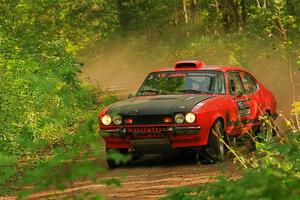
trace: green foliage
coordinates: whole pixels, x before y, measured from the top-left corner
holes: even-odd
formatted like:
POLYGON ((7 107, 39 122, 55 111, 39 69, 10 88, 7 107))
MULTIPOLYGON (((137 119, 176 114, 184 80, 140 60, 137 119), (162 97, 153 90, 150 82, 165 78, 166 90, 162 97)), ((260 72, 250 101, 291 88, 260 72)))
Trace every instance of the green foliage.
POLYGON ((55 185, 60 188, 64 188, 65 182, 72 181, 86 177, 94 177, 97 172, 103 171, 103 167, 87 158, 100 157, 100 147, 99 136, 97 132, 97 106, 96 91, 89 84, 79 80, 77 75, 80 71, 81 65, 77 61, 75 56, 79 50, 99 39, 105 39, 117 29, 118 18, 116 14, 115 4, 110 1, 84 1, 80 0, 74 1, 68 1, 2 0, 0 4, 0 127, 0 194, 8 193, 10 189, 14 190, 23 185, 34 185, 36 190, 55 185), (98 170, 92 170, 96 165, 98 170))
POLYGON ((46 57, 54 56, 60 49, 53 48, 51 53, 49 50, 53 44, 52 42, 59 41, 68 52, 76 53, 80 49, 98 39, 107 38, 110 34, 114 32, 117 27, 118 17, 116 11, 115 4, 110 0, 89 0, 61 1, 57 0, 51 1, 45 1, 25 0, 21 1, 15 0, 2 0, 0 8, 2 15, 1 13, 0 19, 2 28, 13 38, 17 39, 19 50, 38 54, 42 54, 46 57))
POLYGON ((22 140, 37 141, 44 141, 51 146, 61 139, 67 133, 71 133, 78 128, 79 122, 86 117, 86 110, 95 109, 96 99, 93 91, 78 81, 77 74, 80 70, 80 66, 76 61, 73 55, 79 50, 98 38, 104 38, 113 32, 117 26, 117 19, 114 5, 109 1, 34 1, 30 0, 20 1, 9 1, 3 0, 0 7, 1 12, 0 21, 0 100, 1 104, 0 109, 0 148, 2 152, 18 155, 30 154, 30 147, 24 146, 22 140), (107 14, 103 15, 104 10, 107 14))
POLYGON ((113 178, 111 179, 102 181, 107 185, 109 186, 114 185, 120 187, 121 187, 121 183, 120 180, 113 178))
MULTIPOLYGON (((84 180, 88 180, 99 181, 97 175, 106 171, 107 169, 103 165, 104 159, 102 142, 100 142, 99 134, 97 130, 97 117, 98 110, 86 114, 85 118, 81 120, 80 125, 71 133, 65 133, 61 136, 62 138, 52 147, 40 140, 33 142, 29 140, 23 142, 24 146, 27 146, 31 153, 30 159, 26 158, 22 161, 20 158, 9 155, 0 155, 1 165, 0 194, 5 194, 29 185, 34 187, 20 190, 19 196, 24 197, 38 191, 44 190, 50 187, 54 187, 58 189, 64 189, 71 186, 75 181, 84 180)), ((100 182, 104 184, 112 184, 119 185, 118 180, 108 180, 100 182)), ((118 159, 124 160, 126 158, 123 158, 118 155, 118 159)))
MULTIPOLYGON (((103 157, 101 150, 102 145, 99 141, 99 136, 95 130, 96 119, 95 118, 96 113, 92 111, 87 120, 83 122, 83 124, 77 133, 65 136, 61 143, 55 148, 53 150, 50 157, 46 157, 36 162, 34 168, 30 167, 26 169, 21 181, 22 185, 35 185, 31 192, 46 189, 52 186, 56 187, 58 189, 63 189, 70 185, 77 180, 96 179, 98 173, 103 172, 107 170, 101 165, 101 157, 103 157)), ((27 194, 29 190, 25 190, 19 194, 22 195, 27 194)))
POLYGON ((118 8, 120 12, 120 24, 121 28, 125 28, 126 29, 121 31, 123 34, 127 32, 133 32, 138 31, 147 32, 156 36, 163 34, 166 30, 166 26, 171 28, 174 24, 174 20, 181 11, 181 3, 177 0, 163 0, 159 1, 153 0, 141 0, 133 1, 127 0, 123 0, 118 2, 118 8))
POLYGON ((221 176, 217 182, 206 184, 196 188, 179 188, 171 189, 166 197, 161 198, 165 200, 170 199, 183 199, 187 200, 198 199, 218 199, 222 200, 237 199, 291 199, 291 200, 299 198, 300 178, 300 161, 299 157, 300 133, 294 133, 289 135, 288 142, 284 144, 280 143, 275 143, 263 145, 260 150, 265 156, 258 158, 259 165, 258 169, 250 169, 245 171, 242 177, 236 180, 231 180, 221 176))
POLYGON ((107 156, 107 159, 115 160, 113 161, 117 164, 115 165, 125 164, 129 162, 131 159, 132 161, 132 155, 129 154, 127 155, 120 153, 118 150, 114 149, 110 149, 107 153, 106 158, 107 156))

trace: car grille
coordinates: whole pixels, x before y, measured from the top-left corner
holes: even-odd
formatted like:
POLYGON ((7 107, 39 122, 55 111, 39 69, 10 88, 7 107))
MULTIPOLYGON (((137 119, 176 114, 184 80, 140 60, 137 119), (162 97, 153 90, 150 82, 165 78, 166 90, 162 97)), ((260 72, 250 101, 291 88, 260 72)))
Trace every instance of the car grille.
POLYGON ((141 124, 142 125, 149 124, 171 124, 174 122, 169 123, 165 123, 164 120, 164 118, 172 118, 173 120, 173 116, 171 115, 141 115, 137 116, 123 116, 124 120, 128 119, 132 119, 133 121, 132 125, 133 124, 137 125, 141 124))
POLYGON ((139 133, 155 133, 166 132, 170 132, 169 128, 167 127, 137 127, 133 128, 128 128, 127 130, 128 132, 139 133))

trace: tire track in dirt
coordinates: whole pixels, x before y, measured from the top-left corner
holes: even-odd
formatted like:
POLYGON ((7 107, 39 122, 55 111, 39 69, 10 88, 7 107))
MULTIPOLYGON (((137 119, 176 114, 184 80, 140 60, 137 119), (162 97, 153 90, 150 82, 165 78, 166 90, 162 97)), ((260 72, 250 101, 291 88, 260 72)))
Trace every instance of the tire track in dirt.
POLYGON ((173 155, 146 155, 135 161, 125 166, 116 169, 110 170, 103 174, 99 175, 99 178, 103 180, 112 178, 113 177, 121 180, 121 187, 113 186, 108 186, 101 183, 95 183, 91 181, 80 182, 63 191, 51 190, 31 195, 29 199, 60 199, 74 197, 81 195, 86 192, 93 194, 99 193, 103 195, 106 199, 111 200, 126 199, 124 200, 157 199, 165 195, 168 188, 173 188, 181 186, 195 186, 215 181, 217 176, 222 175, 231 178, 238 178, 240 175, 240 170, 236 164, 235 166, 230 158, 226 159, 224 163, 214 164, 213 165, 197 164, 193 161, 193 157, 181 154, 175 154, 173 155), (124 174, 128 174, 125 177, 124 174))

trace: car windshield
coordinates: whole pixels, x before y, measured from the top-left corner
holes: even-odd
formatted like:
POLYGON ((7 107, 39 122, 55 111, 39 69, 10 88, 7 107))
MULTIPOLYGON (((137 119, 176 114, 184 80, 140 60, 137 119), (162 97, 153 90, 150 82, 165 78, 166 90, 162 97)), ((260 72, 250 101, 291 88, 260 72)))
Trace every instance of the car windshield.
POLYGON ((137 96, 149 95, 162 94, 169 94, 192 93, 198 93, 221 94, 225 94, 225 85, 224 76, 222 72, 214 71, 165 71, 163 72, 156 72, 149 74, 140 88, 137 93, 137 96))

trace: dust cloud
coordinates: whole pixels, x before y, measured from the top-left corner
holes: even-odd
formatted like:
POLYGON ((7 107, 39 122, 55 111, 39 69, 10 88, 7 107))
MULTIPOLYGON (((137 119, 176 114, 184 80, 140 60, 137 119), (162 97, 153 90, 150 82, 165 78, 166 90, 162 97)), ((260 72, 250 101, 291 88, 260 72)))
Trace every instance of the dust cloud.
MULTIPOLYGON (((152 70, 162 67, 171 67, 176 60, 165 59, 166 61, 162 63, 161 60, 161 53, 156 54, 157 59, 146 59, 149 49, 145 48, 143 52, 137 51, 129 45, 124 42, 119 42, 121 43, 106 47, 100 51, 93 49, 84 53, 83 58, 85 66, 82 71, 84 76, 88 78, 92 83, 100 85, 105 90, 113 91, 122 98, 126 97, 130 93, 135 93, 147 74, 152 70)), ((255 55, 248 55, 249 59, 247 68, 251 72, 274 93, 278 101, 278 110, 282 112, 286 115, 289 115, 291 109, 292 97, 292 93, 288 65, 286 59, 283 57, 278 57, 276 51, 273 56, 255 55)), ((198 58, 203 60, 208 64, 228 64, 225 58, 224 51, 214 52, 213 56, 210 52, 199 52, 198 58)), ((296 100, 300 101, 300 73, 297 69, 296 62, 293 62, 293 77, 295 85, 296 100)), ((151 48, 151 53, 153 58, 153 51, 151 48)), ((255 52, 249 52, 249 54, 255 54, 255 52)), ((195 54, 193 57, 189 59, 195 59, 195 54)), ((188 59, 185 57, 181 59, 188 59)))
MULTIPOLYGON (((278 110, 283 112, 283 114, 288 115, 290 114, 291 106, 293 102, 293 96, 289 71, 287 60, 274 60, 258 59, 253 61, 250 65, 251 67, 250 71, 262 82, 271 90, 276 97, 278 102, 278 110)), ((300 101, 300 71, 297 71, 297 68, 294 64, 293 69, 293 79, 295 87, 295 92, 296 100, 300 101)))
POLYGON ((93 83, 100 85, 102 89, 112 91, 123 97, 130 93, 135 93, 139 87, 142 83, 146 75, 153 69, 155 69, 155 62, 151 62, 141 59, 137 53, 133 52, 126 47, 118 46, 116 47, 107 48, 105 52, 101 52, 100 55, 95 54, 92 56, 84 56, 85 66, 82 70, 84 76, 88 77, 89 80, 93 83))

